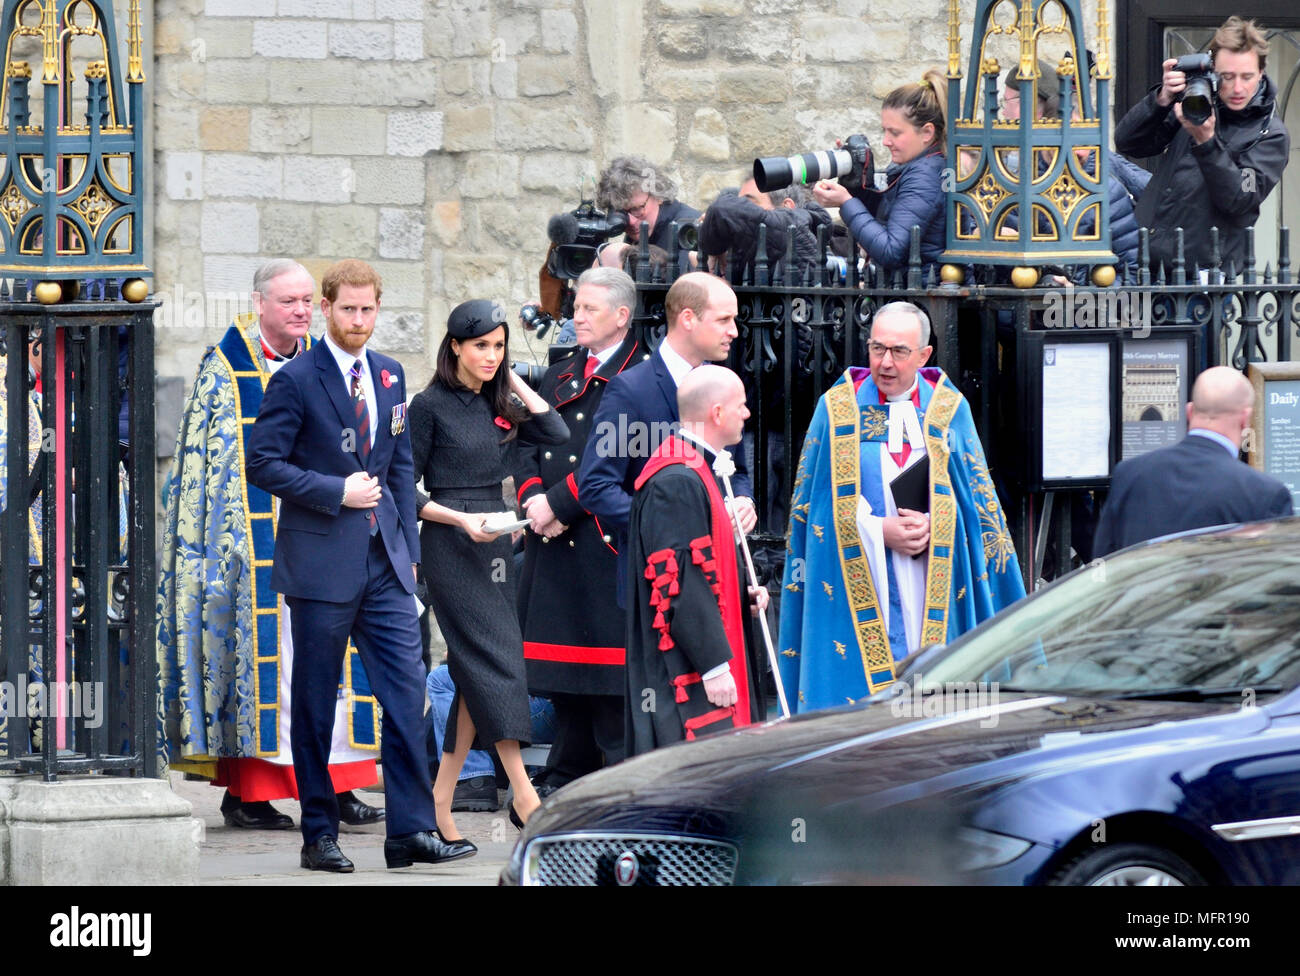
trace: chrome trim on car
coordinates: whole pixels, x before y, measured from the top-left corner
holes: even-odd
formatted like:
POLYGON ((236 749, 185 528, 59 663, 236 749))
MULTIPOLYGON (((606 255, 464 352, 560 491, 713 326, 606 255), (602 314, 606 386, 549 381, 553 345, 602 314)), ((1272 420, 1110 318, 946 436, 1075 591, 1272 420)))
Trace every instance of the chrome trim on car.
MULTIPOLYGON (((545 854, 545 848, 566 845, 580 845, 605 844, 619 856, 634 852, 633 848, 650 849, 676 846, 685 850, 702 854, 711 850, 715 856, 722 855, 730 860, 730 864, 712 881, 689 881, 676 883, 730 884, 734 878, 740 852, 734 843, 713 837, 641 832, 603 832, 567 831, 561 833, 545 834, 532 838, 525 846, 520 866, 519 881, 520 886, 541 886, 545 882, 538 876, 535 863, 545 854)), ((636 877, 627 882, 615 875, 610 878, 616 883, 635 883, 636 877)), ((637 873, 642 874, 645 866, 641 864, 637 873)))
POLYGON ((1282 817, 1212 825, 1212 829, 1225 840, 1237 842, 1287 836, 1300 836, 1300 816, 1282 817))

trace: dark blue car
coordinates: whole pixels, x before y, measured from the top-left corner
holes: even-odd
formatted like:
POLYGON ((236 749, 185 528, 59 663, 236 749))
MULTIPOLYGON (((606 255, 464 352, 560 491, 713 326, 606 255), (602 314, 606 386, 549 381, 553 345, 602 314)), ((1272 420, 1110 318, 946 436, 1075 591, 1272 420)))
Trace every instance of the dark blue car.
POLYGON ((1131 549, 1095 563, 1019 603, 948 646, 926 649, 908 662, 895 684, 868 703, 813 713, 657 751, 578 781, 552 797, 530 821, 501 877, 508 884, 712 884, 897 883, 1152 885, 1300 883, 1300 518, 1195 534, 1131 549))

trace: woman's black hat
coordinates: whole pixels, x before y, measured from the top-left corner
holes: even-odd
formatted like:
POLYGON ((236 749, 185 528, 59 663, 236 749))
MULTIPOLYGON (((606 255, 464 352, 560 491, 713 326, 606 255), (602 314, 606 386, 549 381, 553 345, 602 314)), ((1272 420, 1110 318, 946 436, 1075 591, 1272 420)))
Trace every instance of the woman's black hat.
POLYGON ((448 320, 448 335, 459 340, 476 338, 492 331, 506 323, 506 316, 503 307, 491 300, 471 300, 460 304, 453 309, 448 320))

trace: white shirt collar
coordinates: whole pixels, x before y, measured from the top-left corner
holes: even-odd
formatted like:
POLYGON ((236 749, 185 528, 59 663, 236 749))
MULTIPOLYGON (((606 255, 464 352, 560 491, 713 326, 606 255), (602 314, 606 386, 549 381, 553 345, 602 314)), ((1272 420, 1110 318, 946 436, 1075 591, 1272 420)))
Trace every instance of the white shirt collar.
POLYGON ((682 379, 695 368, 674 350, 666 337, 658 346, 659 353, 668 369, 675 385, 680 385, 682 379))
POLYGON ((364 347, 360 356, 341 349, 332 339, 327 330, 323 339, 342 373, 346 376, 350 374, 355 362, 360 358, 362 363, 362 377, 366 376, 368 372, 368 358, 365 354, 364 347))
POLYGON ((599 366, 603 366, 623 344, 623 340, 614 343, 598 353, 592 352, 588 349, 588 355, 596 360, 599 366))

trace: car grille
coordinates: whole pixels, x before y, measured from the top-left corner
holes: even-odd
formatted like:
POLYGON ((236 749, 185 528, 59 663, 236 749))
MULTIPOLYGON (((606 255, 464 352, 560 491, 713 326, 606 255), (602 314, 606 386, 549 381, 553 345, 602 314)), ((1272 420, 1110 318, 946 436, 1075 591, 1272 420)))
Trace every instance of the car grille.
POLYGON ((734 845, 723 842, 665 835, 618 835, 572 834, 539 837, 530 843, 524 858, 524 884, 551 886, 681 886, 730 885, 735 877, 738 854, 734 845))

